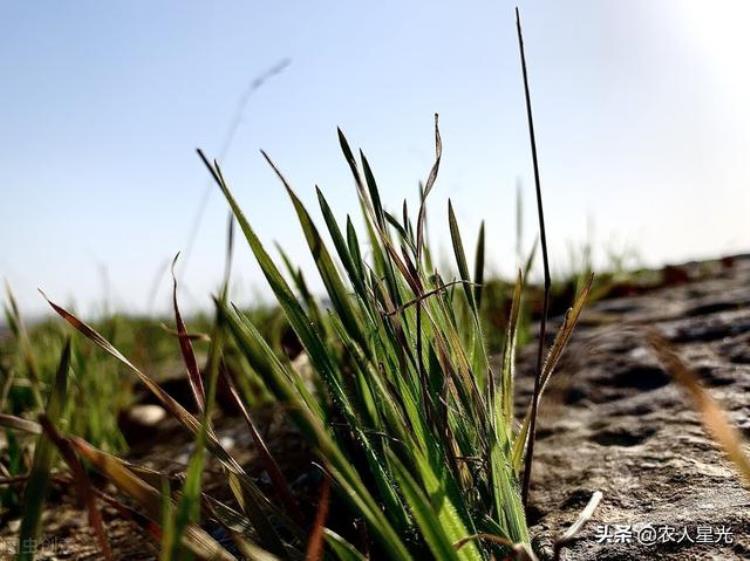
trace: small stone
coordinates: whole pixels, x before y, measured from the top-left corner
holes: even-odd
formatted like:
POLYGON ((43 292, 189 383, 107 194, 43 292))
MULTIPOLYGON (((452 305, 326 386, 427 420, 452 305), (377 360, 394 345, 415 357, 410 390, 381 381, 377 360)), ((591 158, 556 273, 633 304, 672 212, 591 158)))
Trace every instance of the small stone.
POLYGON ((130 421, 145 426, 153 427, 157 425, 165 419, 167 415, 166 411, 161 406, 152 404, 145 404, 143 405, 136 405, 130 408, 128 415, 130 421))

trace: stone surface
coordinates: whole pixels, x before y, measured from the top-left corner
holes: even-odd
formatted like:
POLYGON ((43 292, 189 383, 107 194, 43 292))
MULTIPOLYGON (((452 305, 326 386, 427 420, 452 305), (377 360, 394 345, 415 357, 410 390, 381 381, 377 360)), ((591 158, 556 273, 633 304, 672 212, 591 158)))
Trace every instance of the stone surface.
MULTIPOLYGON (((594 491, 601 490, 605 496, 591 521, 562 556, 575 561, 697 560, 729 560, 750 559, 750 492, 741 485, 739 477, 704 430, 687 396, 662 369, 644 339, 645 328, 655 328, 668 338, 747 437, 750 431, 750 258, 735 258, 731 264, 697 265, 688 268, 693 282, 662 288, 643 295, 596 303, 588 308, 542 404, 531 498, 533 531, 543 556, 549 555, 552 540, 573 522, 594 491), (686 526, 692 540, 705 541, 698 533, 708 533, 720 543, 692 543, 686 538, 677 543, 686 526), (663 533, 653 544, 648 530, 642 530, 646 524, 663 533), (732 529, 732 544, 720 534, 722 526, 732 529), (609 540, 598 542, 604 535, 604 525, 608 525, 609 540), (676 534, 671 536, 663 527, 676 528, 676 534), (624 543, 608 543, 616 536, 624 543)), ((525 382, 528 387, 533 353, 527 348, 525 382)))

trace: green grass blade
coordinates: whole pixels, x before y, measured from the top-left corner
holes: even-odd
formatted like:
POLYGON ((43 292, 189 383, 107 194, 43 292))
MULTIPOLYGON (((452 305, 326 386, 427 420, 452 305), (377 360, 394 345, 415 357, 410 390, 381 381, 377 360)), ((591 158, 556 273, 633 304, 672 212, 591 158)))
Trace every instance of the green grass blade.
POLYGON ((481 309, 482 294, 484 281, 485 263, 485 223, 482 221, 480 228, 477 244, 475 260, 475 266, 473 283, 475 283, 474 290, 474 296, 476 303, 477 309, 481 309))
POLYGON ((518 322, 520 309, 523 281, 520 270, 515 285, 511 305, 511 310, 507 325, 502 358, 502 370, 501 374, 502 386, 501 402, 502 406, 501 410, 496 409, 495 413, 498 417, 498 425, 503 426, 506 432, 506 437, 509 441, 511 435, 510 431, 514 420, 514 375, 516 348, 518 333, 518 322))
POLYGON ((283 184, 293 204, 311 252, 333 306, 352 335, 364 346, 364 338, 358 317, 351 300, 332 259, 321 237, 308 212, 287 181, 266 153, 262 151, 264 157, 283 184))
MULTIPOLYGON (((55 458, 54 446, 44 433, 38 437, 34 453, 30 475, 24 493, 24 513, 21 523, 19 538, 19 553, 17 557, 18 561, 33 561, 35 547, 29 548, 28 544, 36 545, 41 531, 41 517, 49 487, 50 474, 55 458)), ((65 343, 61 356, 54 384, 46 406, 46 414, 51 423, 58 423, 64 411, 67 398, 67 387, 71 353, 71 343, 69 338, 65 343)))
POLYGON ((326 541, 340 561, 367 561, 367 558, 361 553, 349 542, 341 536, 326 527, 325 532, 326 541))
POLYGON ((460 232, 455 215, 452 203, 449 199, 448 209, 449 213, 449 224, 452 243, 459 274, 462 281, 465 294, 473 312, 476 314, 477 310, 476 302, 471 284, 471 279, 462 241, 460 232))
POLYGON ((343 393, 336 369, 327 349, 319 334, 309 320, 306 314, 268 254, 225 183, 221 177, 217 167, 210 164, 201 151, 197 151, 214 177, 225 196, 260 266, 262 271, 275 295, 289 322, 304 346, 312 363, 330 388, 336 399, 341 399, 343 393))
POLYGON ((208 372, 209 388, 205 398, 201 426, 196 439, 194 450, 190 458, 181 497, 174 516, 174 540, 172 546, 171 559, 181 559, 183 550, 182 543, 184 534, 190 524, 200 524, 202 478, 205 462, 205 451, 208 434, 211 429, 211 416, 214 405, 223 344, 223 337, 222 326, 217 317, 211 339, 212 346, 209 356, 208 372))
MULTIPOLYGON (((349 246, 344 238, 331 209, 321 190, 316 187, 316 192, 321 210, 326 224, 340 259, 349 278, 357 293, 364 298, 365 294, 364 275, 361 266, 361 257, 359 254, 359 248, 355 232, 354 238, 349 240, 349 246)), ((347 235, 354 232, 353 227, 349 219, 347 221, 347 235)))
POLYGON ((168 477, 162 475, 161 480, 161 533, 159 561, 172 561, 173 558, 180 559, 178 550, 180 545, 176 537, 175 505, 172 500, 171 486, 168 477))
MULTIPOLYGON (((450 530, 444 526, 435 510, 440 508, 435 506, 419 487, 415 480, 408 472, 397 458, 393 457, 391 462, 394 467, 395 474, 403 493, 421 533, 436 559, 443 561, 457 561, 470 558, 462 555, 453 547, 453 543, 459 540, 465 536, 454 536, 450 530)), ((433 501, 442 502, 446 497, 433 497, 433 501)), ((475 546, 473 551, 477 551, 475 546)))
MULTIPOLYGON (((327 386, 336 405, 343 414, 357 435, 379 488, 384 492, 386 497, 391 497, 391 502, 395 500, 395 492, 391 489, 382 465, 371 446, 367 437, 360 428, 348 397, 342 387, 340 379, 328 350, 320 339, 319 335, 312 329, 309 321, 275 266, 265 251, 250 225, 214 166, 213 170, 216 174, 219 185, 228 200, 245 235, 291 324, 305 346, 315 368, 321 375, 327 386)), ((318 245, 317 256, 327 255, 318 245)), ((208 167, 212 169, 205 158, 201 155, 208 167)), ((298 209, 303 217, 307 214, 298 209)))
POLYGON ((363 260, 361 255, 361 251, 357 235, 350 217, 348 214, 346 227, 347 235, 347 246, 352 256, 353 265, 356 270, 356 276, 361 278, 363 285, 365 281, 365 276, 363 268, 363 260))
POLYGON ((236 312, 218 305, 225 317, 239 348, 248 355, 264 355, 265 359, 272 367, 266 368, 266 373, 270 378, 266 381, 282 403, 286 405, 301 431, 313 442, 321 455, 329 462, 331 472, 344 490, 344 495, 362 514, 393 559, 403 561, 411 560, 408 550, 365 485, 357 471, 324 427, 325 419, 306 406, 289 374, 280 363, 252 323, 242 320, 236 312))
POLYGON ((490 468, 493 491, 498 519, 498 523, 505 531, 506 536, 514 543, 530 543, 519 486, 512 468, 506 460, 506 446, 499 438, 495 438, 492 444, 490 456, 490 468))
POLYGON ((318 303, 309 289, 302 270, 294 265, 285 251, 277 244, 277 250, 280 255, 289 275, 292 279, 310 317, 315 324, 316 329, 320 332, 322 337, 326 339, 327 333, 327 329, 318 303))
POLYGON ((385 233, 386 229, 385 215, 380 197, 379 191, 374 176, 367 159, 361 149, 359 153, 365 178, 378 226, 385 233))

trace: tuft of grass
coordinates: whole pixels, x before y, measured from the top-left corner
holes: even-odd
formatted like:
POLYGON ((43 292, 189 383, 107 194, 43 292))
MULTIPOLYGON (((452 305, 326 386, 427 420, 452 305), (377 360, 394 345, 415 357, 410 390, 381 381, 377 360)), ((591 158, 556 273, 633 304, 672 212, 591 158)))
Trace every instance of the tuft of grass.
MULTIPOLYGON (((384 210, 373 171, 361 150, 357 161, 344 134, 339 130, 340 146, 354 178, 373 262, 364 261, 351 220, 347 219, 347 241, 320 189, 317 197, 333 247, 330 251, 309 211, 269 155, 263 154, 291 200, 331 305, 325 314, 306 296, 293 268, 291 286, 239 206, 217 163, 198 153, 227 200, 251 250, 312 365, 313 391, 295 369, 278 358, 249 317, 218 299, 217 308, 239 350, 310 441, 344 502, 366 522, 375 543, 358 545, 332 531, 326 534, 331 548, 341 559, 359 558, 371 547, 389 559, 413 559, 428 549, 436 559, 480 560, 507 552, 507 543, 529 548, 530 540, 521 497, 521 466, 532 417, 531 408, 518 431, 514 424, 512 376, 523 276, 520 272, 516 283, 500 378, 493 371, 485 343, 480 310, 484 243, 481 234, 473 276, 464 250, 461 232, 451 203, 447 213, 459 278, 448 282, 427 263, 422 219, 412 224, 406 212, 402 224, 384 210), (494 536, 498 539, 466 539, 476 535, 494 536)), ((575 325, 589 290, 582 290, 546 360, 541 363, 536 403, 575 325)), ((424 216, 425 200, 435 183, 443 145, 435 118, 436 160, 423 190, 419 216, 424 216)))
POLYGON ((482 304, 486 299, 484 275, 485 238, 482 226, 472 267, 466 255, 462 233, 451 201, 446 214, 458 278, 434 268, 426 236, 427 199, 436 185, 443 149, 437 114, 434 122, 435 160, 421 189, 417 221, 411 219, 405 201, 399 218, 385 208, 372 167, 361 149, 356 154, 339 128, 339 144, 354 181, 362 213, 361 233, 348 215, 343 227, 320 189, 315 189, 324 225, 322 229, 272 158, 262 152, 290 201, 326 292, 322 300, 312 296, 302 273, 280 249, 280 258, 273 258, 241 208, 218 163, 197 152, 231 208, 225 281, 218 296, 205 367, 201 371, 192 345, 195 338, 179 314, 176 279, 173 284, 174 330, 198 414, 194 414, 170 395, 137 359, 128 357, 108 336, 56 303, 48 303, 76 331, 106 353, 156 397, 159 402, 196 440, 184 482, 176 494, 163 475, 136 467, 54 423, 52 414, 41 418, 41 426, 11 415, 0 418, 4 426, 43 434, 54 441, 74 473, 81 475, 81 461, 97 471, 143 512, 138 524, 163 542, 163 559, 236 559, 235 549, 219 542, 204 528, 207 516, 233 539, 236 549, 250 559, 318 559, 330 556, 345 561, 367 559, 485 561, 500 558, 534 559, 523 501, 531 472, 534 426, 541 395, 572 333, 590 289, 591 278, 579 292, 546 358, 543 354, 550 286, 541 195, 521 40, 545 273, 545 289, 537 375, 533 399, 518 425, 514 404, 514 363, 521 322, 522 298, 532 260, 516 275, 497 373, 491 359, 482 304), (253 422, 246 387, 259 382, 282 407, 316 454, 325 478, 317 513, 309 517, 253 422), (296 368, 254 317, 233 306, 228 295, 233 226, 236 222, 310 365, 309 372, 296 368), (219 440, 211 422, 219 377, 225 377, 230 395, 245 419, 273 488, 266 493, 219 440), (222 501, 205 494, 201 479, 210 454, 223 470, 233 499, 222 501), (355 521, 365 531, 356 533, 329 509, 355 521))

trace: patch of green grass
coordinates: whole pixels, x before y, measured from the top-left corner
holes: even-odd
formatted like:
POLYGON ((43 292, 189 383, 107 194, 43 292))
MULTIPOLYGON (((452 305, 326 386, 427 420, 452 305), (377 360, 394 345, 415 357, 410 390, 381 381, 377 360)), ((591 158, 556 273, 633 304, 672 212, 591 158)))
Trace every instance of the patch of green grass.
MULTIPOLYGON (((481 237, 471 263, 451 204, 447 216, 458 277, 449 279, 434 268, 422 233, 427 199, 436 181, 443 147, 435 119, 436 161, 423 188, 416 222, 406 213, 399 221, 382 207, 375 176, 362 152, 355 158, 342 132, 338 139, 353 176, 362 207, 363 231, 358 233, 349 216, 343 229, 321 191, 317 195, 330 247, 307 209, 267 155, 288 194, 326 290, 325 305, 310 295, 303 277, 284 257, 272 258, 237 203, 217 164, 203 159, 226 198, 241 229, 310 365, 299 370, 282 350, 278 333, 259 330, 264 317, 243 312, 229 303, 226 284, 218 297, 203 370, 198 374, 196 352, 187 342, 190 330, 181 320, 175 295, 176 330, 168 334, 173 352, 180 346, 195 399, 195 415, 168 395, 145 369, 112 342, 119 331, 86 324, 54 303, 55 311, 106 354, 93 353, 117 381, 129 370, 197 440, 185 481, 178 491, 107 452, 105 443, 92 444, 76 436, 76 418, 91 414, 84 410, 71 413, 69 427, 43 427, 63 453, 79 455, 140 507, 152 524, 161 524, 165 558, 236 558, 201 528, 206 515, 225 528, 240 550, 258 559, 303 559, 305 550, 320 551, 319 543, 306 547, 308 532, 327 543, 326 552, 343 560, 370 557, 406 560, 427 556, 438 559, 488 560, 514 550, 530 556, 530 540, 519 483, 532 415, 530 408, 517 419, 514 403, 514 370, 524 279, 522 270, 512 288, 498 371, 493 370, 480 306, 487 306, 483 266, 484 244, 481 237), (325 532, 300 504, 252 420, 251 405, 241 388, 250 383, 262 385, 287 412, 318 457, 319 467, 331 481, 338 513, 344 509, 368 529, 363 535, 352 534, 350 526, 333 517, 325 532), (274 485, 265 493, 216 438, 211 419, 219 375, 226 377, 274 485), (206 451, 220 462, 235 500, 223 503, 201 492, 206 451)), ((540 394, 546 385, 577 320, 591 285, 586 283, 558 334, 540 373, 540 394)), ((2 420, 5 426, 38 434, 39 429, 13 418, 2 420)), ((69 388, 74 393, 79 375, 72 367, 69 388)))
MULTIPOLYGON (((487 561, 512 555, 533 558, 521 487, 522 474, 529 475, 537 405, 577 321, 592 285, 589 277, 581 287, 544 360, 541 351, 533 405, 516 414, 514 373, 527 268, 506 291, 501 337, 487 338, 492 310, 484 276, 485 239, 482 230, 472 259, 451 202, 444 217, 452 240, 457 278, 435 268, 425 235, 427 201, 436 183, 443 152, 436 114, 434 127, 436 157, 420 193, 416 217, 403 205, 399 216, 384 207, 373 170, 362 150, 356 156, 341 130, 338 140, 354 181, 362 212, 362 229, 357 230, 351 217, 339 220, 320 189, 316 191, 324 226, 319 225, 275 164, 263 153, 289 198, 325 289, 325 299, 313 298, 302 273, 283 254, 273 258, 238 204, 217 163, 198 152, 229 205, 235 219, 310 367, 302 369, 290 360, 280 333, 263 327, 257 315, 243 312, 228 301, 228 267, 208 339, 204 368, 199 372, 197 355, 179 312, 175 281, 173 349, 180 348, 195 403, 192 410, 178 402, 159 385, 134 330, 122 332, 114 325, 90 326, 51 301, 54 310, 101 351, 72 361, 67 398, 99 396, 107 411, 89 405, 71 415, 69 427, 55 425, 53 415, 40 417, 40 425, 17 417, 39 410, 48 386, 46 367, 36 365, 30 340, 18 331, 19 368, 24 367, 29 396, 0 425, 49 438, 73 468, 81 457, 134 503, 148 522, 133 517, 146 530, 160 523, 164 559, 235 559, 238 550, 251 559, 320 559, 323 539, 327 545, 324 555, 344 561, 358 559, 487 561), (184 482, 179 489, 110 453, 117 449, 97 424, 112 416, 126 372, 133 375, 196 440, 184 482), (322 530, 329 505, 320 504, 312 517, 292 490, 252 420, 252 386, 259 385, 277 401, 317 456, 317 468, 331 483, 337 513, 322 530), (231 395, 242 412, 273 486, 264 492, 246 469, 225 449, 214 430, 211 415, 221 375, 234 390, 231 395), (202 492, 202 476, 208 453, 223 469, 234 501, 221 501, 202 492), (236 549, 219 543, 206 529, 208 518, 233 538, 236 549), (502 349, 500 365, 495 369, 489 355, 493 344, 502 349), (364 531, 352 532, 352 518, 364 531)), ((53 465, 47 455, 34 462, 37 480, 47 477, 53 465)), ((542 334, 549 300, 548 273, 543 296, 542 334)), ((537 182, 540 222, 543 231, 541 196, 537 182)), ((101 528, 95 515, 90 517, 92 528, 101 528)), ((542 235, 544 263, 547 272, 546 243, 542 235)))

